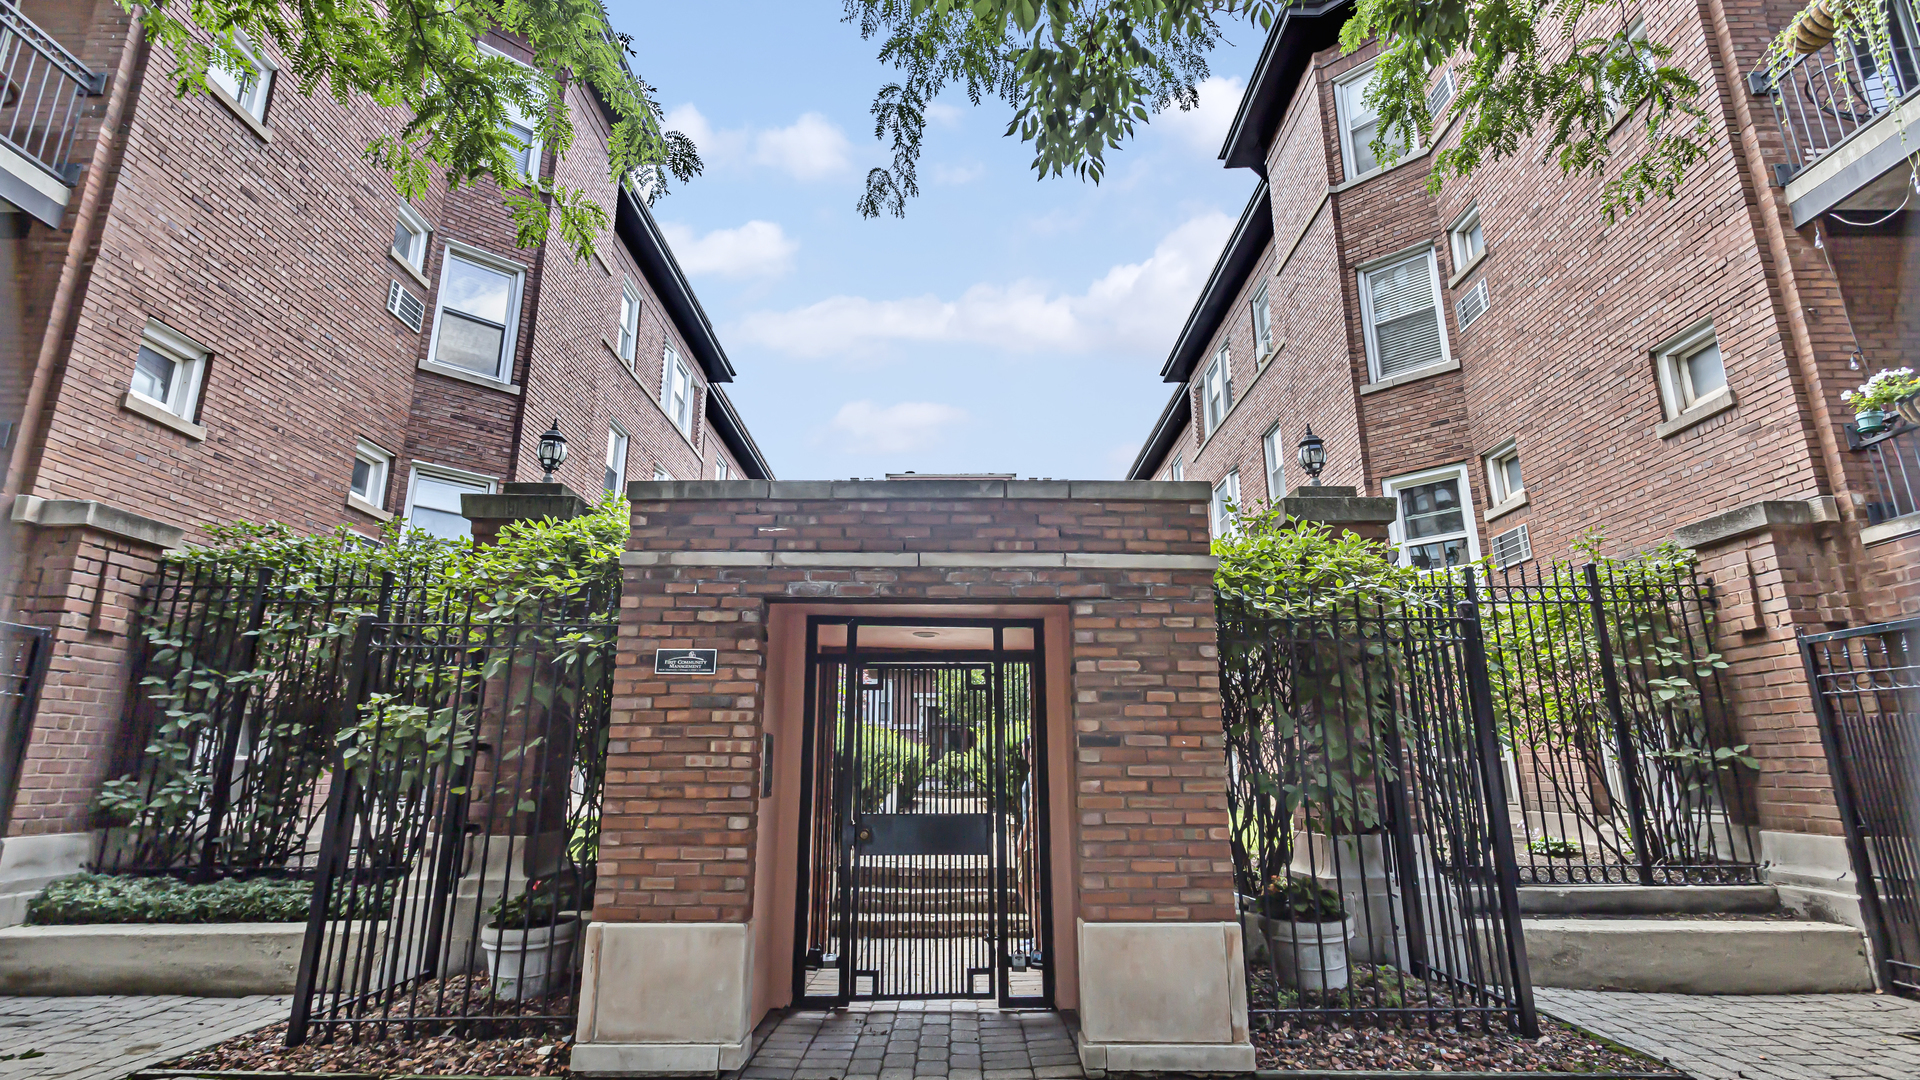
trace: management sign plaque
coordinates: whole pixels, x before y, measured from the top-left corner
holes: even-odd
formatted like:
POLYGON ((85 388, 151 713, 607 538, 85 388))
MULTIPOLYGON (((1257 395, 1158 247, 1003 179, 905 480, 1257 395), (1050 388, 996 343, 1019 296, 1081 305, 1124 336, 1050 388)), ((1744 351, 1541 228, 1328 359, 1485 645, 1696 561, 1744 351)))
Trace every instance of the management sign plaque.
POLYGON ((657 649, 656 654, 655 673, 691 675, 717 675, 717 649, 657 649))

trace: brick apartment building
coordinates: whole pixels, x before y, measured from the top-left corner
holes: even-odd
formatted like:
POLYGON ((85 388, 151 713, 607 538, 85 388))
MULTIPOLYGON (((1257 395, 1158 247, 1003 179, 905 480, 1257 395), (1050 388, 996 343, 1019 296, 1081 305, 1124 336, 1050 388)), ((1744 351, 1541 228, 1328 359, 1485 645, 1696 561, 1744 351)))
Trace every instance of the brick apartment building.
MULTIPOLYGON (((1915 86, 1913 41, 1897 32, 1901 68, 1841 121, 1808 103, 1806 65, 1762 71, 1765 44, 1798 10, 1793 3, 1643 0, 1626 11, 1700 81, 1715 134, 1679 192, 1608 224, 1596 178, 1564 178, 1535 146, 1427 194, 1430 146, 1383 164, 1372 160, 1373 117, 1363 101, 1376 46, 1342 56, 1336 40, 1354 5, 1338 0, 1293 5, 1274 26, 1220 157, 1261 179, 1161 372, 1176 388, 1129 473, 1131 479, 1197 479, 1213 485, 1216 531, 1228 504, 1260 505, 1308 482, 1295 453, 1308 427, 1326 443, 1325 483, 1397 501, 1391 541, 1410 564, 1442 567, 1484 557, 1506 567, 1572 556, 1572 542, 1598 528, 1615 554, 1674 538, 1697 549, 1719 593, 1720 647, 1732 664, 1733 709, 1762 766, 1756 790, 1763 853, 1779 883, 1803 885, 1845 908, 1845 853, 1795 635, 1920 613, 1920 515, 1914 512, 1917 434, 1911 425, 1862 439, 1839 395, 1881 368, 1912 364, 1920 248, 1904 198, 1913 181, 1900 156, 1915 111, 1892 105, 1915 86)), ((1611 136, 1624 161, 1646 137, 1630 120, 1611 136)), ((1430 96, 1437 106, 1452 98, 1454 74, 1439 71, 1430 96)), ((1436 146, 1457 138, 1456 122, 1438 110, 1436 146)), ((1855 62, 1832 46, 1811 61, 1855 62)))
MULTIPOLYGON (((7 211, 4 374, 9 619, 53 629, 56 648, 10 830, 40 841, 7 844, 0 877, 38 876, 83 854, 86 805, 120 714, 130 607, 161 549, 189 542, 206 522, 278 520, 312 532, 344 527, 371 537, 394 516, 441 535, 465 535, 461 495, 540 477, 535 445, 555 418, 573 451, 556 478, 582 493, 621 490, 627 479, 769 479, 768 466, 722 388, 735 371, 645 204, 608 180, 609 112, 581 85, 566 89, 579 137, 564 159, 535 144, 523 162, 613 209, 616 225, 584 263, 561 246, 516 249, 509 215, 492 185, 432 193, 409 205, 361 154, 369 139, 400 127, 398 112, 298 93, 265 49, 245 81, 216 72, 209 94, 176 97, 168 51, 152 46, 113 1, 1 3, 0 70, 13 86, 54 88, 42 97, 9 95, 0 113, 0 194, 7 211)), ((528 50, 496 34, 484 44, 525 62, 528 50)))

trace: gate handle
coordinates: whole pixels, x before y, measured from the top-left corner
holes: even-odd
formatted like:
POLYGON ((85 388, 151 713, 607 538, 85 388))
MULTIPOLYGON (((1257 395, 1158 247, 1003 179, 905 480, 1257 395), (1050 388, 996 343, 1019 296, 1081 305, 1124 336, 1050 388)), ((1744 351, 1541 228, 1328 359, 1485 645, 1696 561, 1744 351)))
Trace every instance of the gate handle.
POLYGON ((857 826, 856 837, 856 842, 864 844, 872 842, 874 838, 874 834, 871 826, 864 824, 857 826))

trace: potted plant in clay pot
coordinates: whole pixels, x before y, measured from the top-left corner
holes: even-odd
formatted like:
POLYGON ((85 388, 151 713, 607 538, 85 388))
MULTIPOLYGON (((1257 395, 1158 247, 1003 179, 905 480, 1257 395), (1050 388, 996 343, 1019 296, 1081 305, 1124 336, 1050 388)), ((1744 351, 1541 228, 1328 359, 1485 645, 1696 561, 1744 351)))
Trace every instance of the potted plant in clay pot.
POLYGON ((490 921, 478 934, 494 997, 508 1002, 538 999, 556 989, 571 973, 580 924, 577 893, 570 880, 542 878, 530 880, 524 893, 503 898, 489 909, 490 921))
MULTIPOLYGON (((1920 378, 1916 378, 1911 368, 1903 367, 1881 370, 1856 390, 1844 391, 1841 396, 1844 402, 1856 410, 1856 430, 1861 437, 1869 438, 1884 432, 1893 422, 1886 411, 1920 390, 1920 378)), ((1906 408, 1900 411, 1905 416, 1906 408)))
POLYGON ((1347 913, 1340 894, 1305 876, 1275 875, 1265 889, 1262 901, 1267 946, 1275 971, 1282 981, 1302 991, 1344 990, 1349 984, 1348 943, 1354 932, 1353 922, 1347 913))

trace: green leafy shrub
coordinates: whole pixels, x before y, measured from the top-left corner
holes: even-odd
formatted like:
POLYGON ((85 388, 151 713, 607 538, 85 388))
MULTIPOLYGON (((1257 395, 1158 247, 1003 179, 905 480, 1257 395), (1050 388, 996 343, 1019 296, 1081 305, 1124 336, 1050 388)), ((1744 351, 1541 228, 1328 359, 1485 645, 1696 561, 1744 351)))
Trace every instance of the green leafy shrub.
POLYGON ((591 879, 581 881, 569 874, 530 880, 526 890, 511 897, 504 897, 489 908, 489 928, 518 930, 547 928, 564 919, 562 913, 578 911, 591 906, 593 883, 591 879))
POLYGON ((296 879, 223 880, 190 885, 168 877, 140 877, 83 873, 53 882, 29 902, 26 921, 32 925, 69 925, 123 923, 181 924, 254 922, 301 922, 307 920, 314 884, 296 879))
POLYGON ((899 794, 898 805, 903 809, 915 799, 926 775, 927 751, 924 745, 902 733, 880 725, 862 724, 860 730, 860 768, 859 808, 862 813, 880 812, 890 795, 899 794))
POLYGON ((1268 917, 1306 923, 1341 921, 1347 916, 1340 894, 1319 884, 1310 878, 1299 875, 1275 875, 1269 882, 1261 899, 1263 913, 1268 917))

